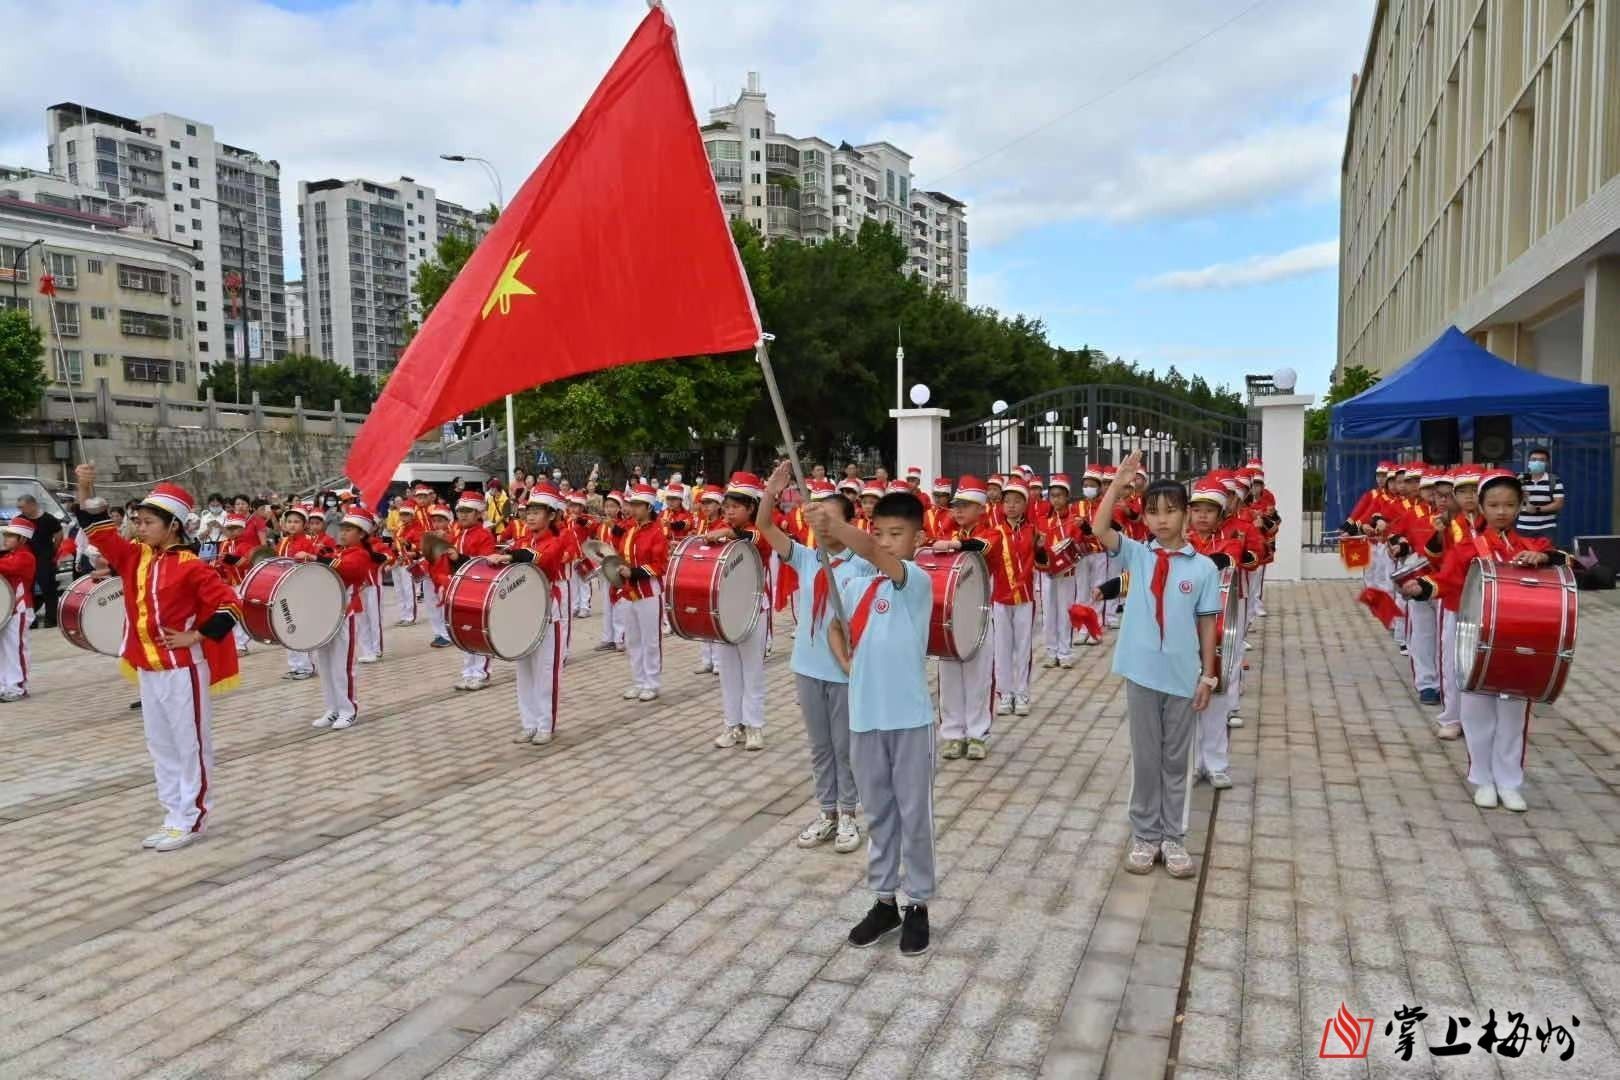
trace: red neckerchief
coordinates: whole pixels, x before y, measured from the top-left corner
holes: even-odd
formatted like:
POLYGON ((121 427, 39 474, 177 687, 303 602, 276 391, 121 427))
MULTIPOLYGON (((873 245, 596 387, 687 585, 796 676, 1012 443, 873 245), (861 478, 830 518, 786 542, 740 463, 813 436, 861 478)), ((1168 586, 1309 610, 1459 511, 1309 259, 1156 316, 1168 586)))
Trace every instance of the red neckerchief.
POLYGON ((812 641, 824 617, 828 599, 829 577, 828 570, 835 568, 848 560, 850 555, 845 553, 837 559, 829 555, 829 567, 819 567, 813 580, 812 593, 812 623, 810 631, 812 641))
POLYGON ((1155 550, 1156 563, 1150 589, 1154 597, 1156 617, 1160 633, 1161 646, 1164 638, 1164 591, 1170 571, 1170 561, 1174 556, 1184 555, 1183 551, 1173 551, 1162 547, 1155 550))
POLYGON ((879 574, 871 580, 858 604, 850 625, 850 653, 852 659, 866 628, 877 591, 887 578, 879 574))

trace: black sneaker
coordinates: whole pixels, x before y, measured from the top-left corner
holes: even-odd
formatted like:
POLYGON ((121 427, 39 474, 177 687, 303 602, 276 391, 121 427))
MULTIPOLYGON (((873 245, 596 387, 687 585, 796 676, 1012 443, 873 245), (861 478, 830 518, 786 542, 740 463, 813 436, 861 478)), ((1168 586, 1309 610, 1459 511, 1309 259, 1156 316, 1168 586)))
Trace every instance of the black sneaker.
MULTIPOLYGON (((901 918, 897 905, 891 902, 887 903, 880 900, 875 902, 870 911, 850 932, 848 936, 849 944, 857 948, 868 948, 883 937, 901 927, 901 918)), ((926 928, 924 934, 926 940, 926 928)))
POLYGON ((928 950, 930 937, 927 907, 923 905, 909 905, 905 907, 899 948, 902 955, 909 956, 920 956, 928 950))

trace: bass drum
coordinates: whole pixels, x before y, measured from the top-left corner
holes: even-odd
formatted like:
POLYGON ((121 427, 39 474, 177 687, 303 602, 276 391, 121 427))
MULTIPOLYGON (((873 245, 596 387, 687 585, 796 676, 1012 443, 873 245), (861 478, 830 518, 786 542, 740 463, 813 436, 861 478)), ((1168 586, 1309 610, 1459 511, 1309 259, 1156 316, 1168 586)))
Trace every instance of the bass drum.
POLYGON ((1224 693, 1240 676, 1244 651, 1242 618, 1246 607, 1241 586, 1242 570, 1229 566, 1220 572, 1220 597, 1221 611, 1216 624, 1216 648, 1220 684, 1216 689, 1216 693, 1224 693))
POLYGON ((531 563, 495 564, 484 558, 474 558, 462 565, 447 587, 445 603, 450 640, 462 650, 510 661, 527 656, 540 646, 550 622, 551 584, 545 573, 531 563))
POLYGON ((115 576, 100 579, 87 575, 75 581, 60 600, 58 625, 64 638, 78 648, 114 657, 121 656, 127 621, 123 579, 115 576))
POLYGON ((341 629, 348 605, 347 591, 337 573, 325 565, 279 557, 261 560, 248 571, 240 587, 243 627, 254 640, 302 652, 313 651, 327 644, 341 629))
POLYGON ((671 554, 662 585, 664 610, 675 635, 690 640, 736 644, 749 637, 761 616, 765 585, 764 565, 753 541, 737 539, 714 544, 699 535, 678 542, 671 554))
POLYGON ((914 561, 932 580, 933 594, 927 653, 931 658, 964 661, 972 658, 984 644, 989 631, 991 583, 987 565, 979 552, 956 552, 942 553, 925 550, 917 553, 914 561))
POLYGON ((4 629, 15 615, 18 602, 16 592, 8 580, 0 577, 0 630, 4 629))
POLYGON ((1574 575, 1567 566, 1525 567, 1476 558, 1470 566, 1461 595, 1456 621, 1455 660, 1460 688, 1466 692, 1507 694, 1538 702, 1553 702, 1561 693, 1574 659, 1579 601, 1574 575))

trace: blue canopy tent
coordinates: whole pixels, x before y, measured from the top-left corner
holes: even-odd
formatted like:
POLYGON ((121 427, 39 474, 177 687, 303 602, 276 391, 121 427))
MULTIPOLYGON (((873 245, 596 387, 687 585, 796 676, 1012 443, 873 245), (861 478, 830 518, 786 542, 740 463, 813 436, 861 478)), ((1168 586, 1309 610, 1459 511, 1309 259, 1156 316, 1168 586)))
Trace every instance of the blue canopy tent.
POLYGON ((1524 452, 1532 445, 1546 445, 1552 452, 1553 470, 1565 482, 1567 499, 1560 532, 1562 543, 1579 534, 1609 533, 1611 529, 1612 469, 1608 387, 1556 378, 1513 365, 1483 348, 1452 326, 1433 343, 1396 372, 1360 395, 1332 407, 1326 491, 1326 528, 1337 527, 1372 481, 1378 460, 1404 452, 1416 457, 1420 449, 1422 420, 1457 417, 1463 442, 1472 440, 1474 416, 1509 415, 1513 421, 1515 459, 1510 466, 1522 472, 1524 452))

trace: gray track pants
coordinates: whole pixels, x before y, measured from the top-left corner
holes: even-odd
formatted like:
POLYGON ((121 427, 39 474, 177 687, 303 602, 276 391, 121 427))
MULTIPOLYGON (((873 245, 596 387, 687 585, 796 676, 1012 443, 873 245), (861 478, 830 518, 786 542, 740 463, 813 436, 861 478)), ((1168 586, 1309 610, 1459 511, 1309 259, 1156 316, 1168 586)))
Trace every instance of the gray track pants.
POLYGON ((1135 838, 1157 843, 1166 839, 1181 841, 1187 828, 1186 794, 1195 762, 1193 743, 1196 721, 1191 697, 1180 697, 1146 688, 1127 679, 1125 683, 1132 761, 1132 784, 1130 800, 1130 818, 1135 838))
POLYGON ((906 729, 851 733, 851 762, 867 815, 869 885, 880 898, 892 899, 903 880, 904 892, 914 902, 928 902, 935 890, 933 787, 935 755, 935 728, 934 724, 906 729))
POLYGON ((859 798, 850 758, 850 738, 848 714, 848 683, 829 682, 796 673, 796 689, 810 745, 812 767, 817 799, 821 809, 830 814, 837 810, 854 813, 859 798))

